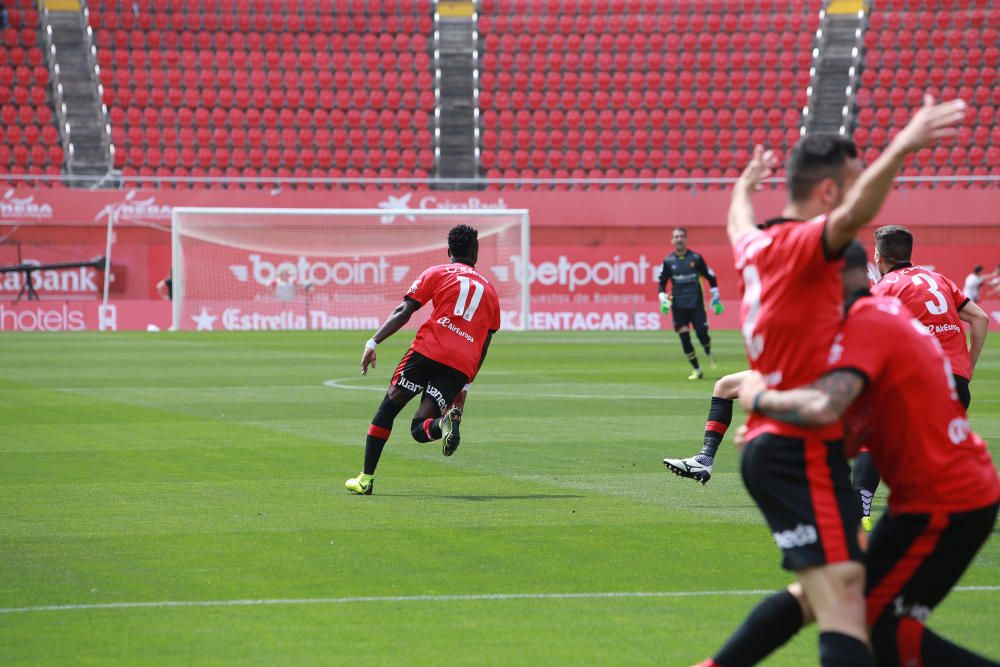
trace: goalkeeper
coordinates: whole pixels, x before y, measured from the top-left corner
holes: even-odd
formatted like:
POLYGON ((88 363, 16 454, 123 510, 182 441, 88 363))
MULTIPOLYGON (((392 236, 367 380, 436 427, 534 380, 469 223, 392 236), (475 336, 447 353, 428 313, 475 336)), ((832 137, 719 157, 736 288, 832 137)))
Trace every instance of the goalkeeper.
POLYGON ((717 316, 723 312, 716 275, 707 265, 703 257, 687 247, 687 229, 679 226, 673 230, 672 239, 674 251, 664 258, 658 286, 658 293, 662 314, 672 312, 674 329, 678 334, 685 354, 693 369, 688 377, 691 381, 704 377, 689 331, 693 327, 711 366, 716 367, 711 351, 711 339, 708 332, 708 325, 701 280, 704 276, 711 288, 711 304, 717 316), (671 293, 665 292, 668 280, 672 283, 671 293))

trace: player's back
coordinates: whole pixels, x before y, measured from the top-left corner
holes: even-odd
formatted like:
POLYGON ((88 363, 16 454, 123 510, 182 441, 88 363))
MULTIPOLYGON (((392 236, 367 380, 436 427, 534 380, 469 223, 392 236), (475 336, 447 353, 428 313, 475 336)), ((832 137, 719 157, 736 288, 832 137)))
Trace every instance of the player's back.
POLYGON ((971 429, 964 409, 958 401, 949 363, 935 339, 911 315, 907 306, 893 297, 868 297, 854 303, 831 355, 831 367, 856 369, 868 378, 868 385, 849 410, 844 421, 850 444, 868 446, 876 466, 891 489, 889 506, 899 512, 962 511, 980 507, 1000 499, 1000 484, 984 441, 971 429))
MULTIPOLYGON (((740 286, 743 297, 741 317, 744 340, 751 368, 763 374, 769 388, 786 389, 811 383, 825 370, 829 350, 843 317, 843 299, 841 275, 842 261, 829 259, 824 248, 823 231, 825 215, 807 222, 785 222, 752 232, 743 237, 736 246, 736 267, 740 274, 740 286)), ((753 414, 747 424, 752 434, 761 431, 796 436, 803 435, 803 429, 753 414)), ((827 440, 840 437, 839 425, 810 431, 827 440)))
POLYGON ((406 296, 423 304, 433 301, 433 310, 429 319, 418 330, 412 348, 423 355, 463 372, 470 379, 474 377, 478 368, 484 342, 488 333, 500 329, 500 301, 495 289, 488 279, 471 266, 456 262, 431 267, 424 271, 412 285, 406 296))
POLYGON ((971 373, 971 362, 964 331, 958 311, 969 300, 950 279, 934 271, 918 266, 909 266, 889 271, 872 289, 872 294, 896 297, 904 303, 915 318, 928 327, 928 331, 936 336, 949 359, 954 373, 969 380, 971 373))

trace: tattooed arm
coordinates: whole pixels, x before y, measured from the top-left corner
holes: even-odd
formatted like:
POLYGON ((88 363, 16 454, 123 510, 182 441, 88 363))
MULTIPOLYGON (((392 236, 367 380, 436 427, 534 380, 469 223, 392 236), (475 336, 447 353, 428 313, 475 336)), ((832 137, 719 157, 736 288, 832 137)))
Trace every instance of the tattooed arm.
POLYGON ((775 419, 799 426, 808 427, 828 425, 840 419, 848 407, 865 389, 866 378, 853 370, 842 369, 833 371, 823 376, 811 386, 784 391, 767 389, 762 377, 757 372, 745 379, 740 389, 741 407, 748 412, 755 411, 775 419))

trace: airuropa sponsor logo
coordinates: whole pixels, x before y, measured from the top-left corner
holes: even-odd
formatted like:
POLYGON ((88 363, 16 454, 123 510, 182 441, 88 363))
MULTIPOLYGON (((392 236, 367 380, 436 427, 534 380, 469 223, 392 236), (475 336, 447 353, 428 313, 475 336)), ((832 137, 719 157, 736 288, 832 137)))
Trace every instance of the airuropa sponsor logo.
POLYGON ((276 263, 263 259, 259 254, 252 254, 248 256, 250 267, 244 264, 231 265, 227 268, 239 282, 248 282, 252 276, 253 281, 260 285, 269 287, 273 286, 280 273, 299 284, 320 287, 331 284, 340 286, 373 284, 398 283, 405 279, 410 270, 409 265, 392 265, 383 257, 366 261, 358 260, 333 262, 311 261, 302 255, 295 260, 276 263))
MULTIPOLYGON (((413 202, 414 192, 399 196, 388 195, 386 200, 378 203, 377 208, 394 211, 413 210, 504 210, 509 208, 503 197, 499 197, 494 201, 485 201, 475 196, 469 196, 463 200, 455 200, 443 199, 434 194, 426 194, 413 202)), ((393 224, 398 216, 410 222, 416 222, 416 215, 402 214, 385 214, 380 217, 380 223, 385 224, 393 224)))
POLYGON ((51 205, 35 203, 34 196, 22 198, 15 197, 15 189, 8 189, 0 201, 0 218, 16 220, 50 220, 53 216, 53 211, 51 205))
POLYGON ((472 343, 475 343, 475 337, 451 323, 450 317, 441 317, 436 323, 472 343))
POLYGON ((814 526, 800 524, 794 529, 773 533, 774 540, 781 549, 789 549, 806 546, 818 542, 818 533, 814 526))
POLYGON ((105 220, 110 216, 116 221, 135 221, 170 222, 172 215, 172 205, 157 203, 155 196, 151 196, 145 199, 136 199, 136 190, 130 190, 122 201, 106 205, 95 217, 95 221, 105 220))
POLYGON ((944 323, 946 324, 930 325, 927 326, 927 332, 933 334, 958 333, 962 333, 962 328, 956 324, 950 323, 944 323))
MULTIPOLYGON (((561 254, 556 262, 527 263, 518 255, 514 255, 510 258, 514 266, 514 274, 519 281, 527 280, 530 284, 535 282, 547 286, 558 285, 567 287, 569 292, 574 292, 579 288, 591 286, 605 287, 611 285, 625 286, 644 285, 653 279, 653 265, 644 255, 640 255, 637 261, 622 261, 618 255, 613 256, 610 261, 588 262, 581 261, 571 262, 567 256, 561 254)), ((493 269, 499 279, 503 279, 502 273, 493 269)))

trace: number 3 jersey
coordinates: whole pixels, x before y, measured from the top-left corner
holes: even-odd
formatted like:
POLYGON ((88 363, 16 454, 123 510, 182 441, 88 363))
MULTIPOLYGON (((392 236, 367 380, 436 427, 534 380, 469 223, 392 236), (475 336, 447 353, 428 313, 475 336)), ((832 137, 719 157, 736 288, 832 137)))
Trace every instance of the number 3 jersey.
POLYGON ((433 301, 433 314, 419 329, 411 346, 412 350, 461 372, 471 381, 478 371, 487 334, 500 328, 500 306, 498 294, 487 279, 470 266, 458 262, 429 267, 414 282, 405 296, 423 305, 433 301))
POLYGON ((939 273, 920 267, 908 265, 890 270, 871 290, 874 295, 892 296, 901 300, 917 320, 927 327, 929 332, 936 336, 951 364, 953 373, 967 379, 971 377, 971 361, 964 330, 958 314, 959 310, 967 304, 969 300, 955 283, 939 273))
MULTIPOLYGON (((843 318, 842 260, 827 258, 823 234, 826 215, 805 222, 783 219, 768 221, 764 228, 747 233, 736 243, 734 250, 742 298, 741 317, 743 336, 751 369, 761 372, 769 388, 788 389, 812 383, 825 371, 829 350, 843 318)), ((807 430, 754 413, 747 421, 749 439, 764 432, 793 437, 811 435, 828 440, 840 438, 842 431, 839 425, 807 430)))

